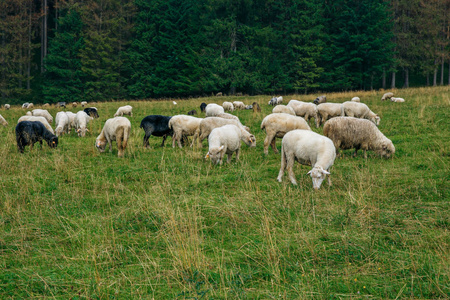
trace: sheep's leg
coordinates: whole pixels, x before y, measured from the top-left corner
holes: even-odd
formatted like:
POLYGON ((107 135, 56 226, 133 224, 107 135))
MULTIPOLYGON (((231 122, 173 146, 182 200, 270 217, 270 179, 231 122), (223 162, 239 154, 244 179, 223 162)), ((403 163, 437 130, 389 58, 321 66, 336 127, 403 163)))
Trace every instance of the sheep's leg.
POLYGON ((268 149, 269 145, 272 140, 272 138, 267 132, 267 135, 264 141, 264 154, 267 155, 268 155, 268 149))
POLYGON ((282 177, 284 174, 286 167, 286 156, 283 148, 282 146, 281 155, 281 165, 279 173, 277 179, 278 182, 282 182, 282 177))
POLYGON ((272 150, 273 148, 274 153, 278 154, 279 152, 276 147, 276 138, 275 136, 272 140, 271 145, 270 143, 272 150))
POLYGON ((172 136, 172 147, 175 148, 176 138, 177 136, 175 132, 174 133, 172 136))
POLYGON ((178 143, 178 145, 181 150, 182 146, 181 140, 185 137, 181 134, 183 133, 179 133, 178 135, 177 133, 177 137, 176 139, 178 143))
POLYGON ((109 148, 109 152, 112 152, 112 143, 111 139, 107 137, 107 140, 109 148))
MULTIPOLYGON (((331 179, 331 175, 326 175, 328 176, 327 181, 328 179, 328 185, 331 186, 332 186, 331 179)), ((330 172, 331 166, 330 169, 329 167, 327 171, 330 173, 332 172, 330 172)))
POLYGON ((145 131, 145 133, 143 141, 143 146, 147 148, 149 148, 149 141, 148 143, 149 138, 152 134, 152 131, 145 131))
POLYGON ((193 147, 195 142, 197 141, 199 137, 199 133, 198 130, 197 130, 194 135, 193 138, 192 142, 190 146, 191 147, 193 147))
POLYGON ((240 149, 237 149, 236 152, 236 161, 239 161, 240 149))
POLYGON ((167 137, 167 135, 165 135, 163 136, 163 140, 161 146, 162 147, 164 147, 164 144, 167 137))
POLYGON ((293 154, 286 157, 286 167, 288 174, 290 180, 293 185, 297 185, 297 184, 293 170, 295 159, 293 154))
POLYGON ((227 156, 227 163, 229 164, 231 161, 232 157, 232 153, 228 153, 227 156))
POLYGON ((353 154, 353 157, 356 157, 357 155, 357 151, 360 149, 357 147, 355 147, 355 150, 353 154))

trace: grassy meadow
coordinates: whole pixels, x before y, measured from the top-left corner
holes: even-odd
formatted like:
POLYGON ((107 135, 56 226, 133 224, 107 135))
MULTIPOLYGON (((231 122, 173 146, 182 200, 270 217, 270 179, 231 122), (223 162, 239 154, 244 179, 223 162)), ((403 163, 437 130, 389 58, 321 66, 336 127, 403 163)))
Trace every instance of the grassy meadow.
MULTIPOLYGON (((88 124, 90 132, 82 139, 74 133, 60 137, 57 150, 37 144, 31 152, 27 146, 24 155, 17 152, 14 130, 17 120, 26 111, 17 107, 0 112, 10 124, 0 130, 0 299, 421 299, 448 299, 450 294, 450 207, 449 203, 450 87, 395 90, 395 95, 406 99, 405 103, 380 102, 382 91, 326 94, 328 102, 343 102, 357 96, 381 117, 380 130, 393 141, 397 151, 392 159, 382 159, 370 151, 366 160, 361 153, 353 159, 351 150, 343 151, 331 170, 332 187, 325 180, 319 192, 313 190, 308 167, 297 164, 294 169, 299 186, 292 186, 285 173, 282 184, 276 181, 280 165, 280 154, 263 155, 264 132, 260 130, 261 120, 273 109, 266 104, 272 96, 214 97, 169 101, 130 101, 95 103, 101 117, 88 124), (170 137, 163 148, 159 137, 150 137, 150 150, 142 147, 144 131, 138 127, 144 117, 152 114, 177 115, 199 108, 200 103, 219 103, 237 100, 250 104, 257 101, 264 112, 255 115, 251 110, 233 112, 256 135, 257 147, 253 150, 242 144, 241 160, 214 167, 205 157, 208 141, 203 141, 203 148, 172 148, 170 137), (117 158, 117 145, 113 142, 113 152, 99 153, 93 144, 105 121, 112 117, 118 107, 127 104, 133 105, 132 134, 124 159, 117 158)), ((317 95, 284 95, 284 105, 290 99, 312 101, 317 95)), ((60 109, 49 108, 53 118, 60 109)), ((281 149, 281 140, 277 138, 277 148, 281 149)), ((80 107, 66 110, 77 112, 80 107)))

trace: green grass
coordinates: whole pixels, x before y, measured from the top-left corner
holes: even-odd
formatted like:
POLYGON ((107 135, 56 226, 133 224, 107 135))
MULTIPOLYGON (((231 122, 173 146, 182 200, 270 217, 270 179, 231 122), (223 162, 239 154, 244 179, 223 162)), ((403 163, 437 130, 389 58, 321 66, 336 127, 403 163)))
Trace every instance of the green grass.
MULTIPOLYGON (((294 170, 299 186, 292 186, 285 175, 281 184, 276 181, 280 165, 280 155, 269 150, 268 157, 263 154, 264 133, 260 129, 261 120, 273 109, 266 104, 271 96, 207 98, 171 101, 138 101, 95 103, 101 117, 89 124, 90 133, 79 139, 74 133, 61 137, 58 149, 37 145, 31 152, 27 146, 24 155, 17 152, 14 129, 17 120, 25 111, 18 108, 0 112, 11 124, 0 131, 0 299, 54 298, 59 299, 247 299, 448 299, 450 294, 449 131, 449 87, 399 90, 395 94, 406 99, 405 103, 380 102, 383 92, 364 92, 327 94, 328 102, 342 102, 357 96, 382 117, 379 128, 394 144, 397 150, 393 159, 378 158, 372 151, 365 160, 361 152, 353 159, 351 150, 344 151, 332 168, 332 188, 324 181, 320 190, 314 192, 308 166, 296 165, 294 170), (251 111, 234 112, 250 128, 257 138, 256 150, 243 145, 241 161, 214 167, 205 158, 207 143, 201 148, 172 148, 170 138, 163 148, 159 147, 162 138, 150 137, 151 150, 142 148, 143 130, 139 128, 140 121, 149 114, 176 115, 198 108, 201 102, 221 102, 236 99, 249 103, 259 102, 264 112, 255 116, 251 111), (117 108, 126 103, 133 106, 132 135, 123 159, 117 158, 117 145, 113 143, 113 153, 98 153, 93 144, 107 118, 112 117, 117 108)), ((310 101, 316 96, 296 95, 283 98, 310 101)), ((50 111, 54 117, 58 110, 51 107, 50 111)), ((322 134, 322 128, 312 129, 322 134)))

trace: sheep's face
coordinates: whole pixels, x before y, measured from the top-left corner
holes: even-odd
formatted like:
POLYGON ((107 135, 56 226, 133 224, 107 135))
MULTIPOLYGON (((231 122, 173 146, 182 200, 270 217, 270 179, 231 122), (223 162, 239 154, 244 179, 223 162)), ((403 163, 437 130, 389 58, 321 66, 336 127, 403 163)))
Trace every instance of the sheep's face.
POLYGON ((395 149, 394 145, 390 142, 391 143, 384 143, 381 145, 381 149, 379 152, 379 153, 382 157, 389 158, 395 153, 395 149))
POLYGON ((78 136, 80 137, 84 137, 86 133, 86 131, 90 131, 86 128, 85 127, 77 129, 78 136))
POLYGON ((100 152, 104 152, 106 147, 107 142, 105 141, 107 140, 103 141, 98 139, 96 141, 96 146, 99 151, 100 152))
POLYGON ((224 147, 223 145, 217 148, 210 148, 205 158, 210 158, 212 163, 215 164, 222 164, 222 160, 224 153, 224 147))
POLYGON ((379 126, 381 118, 380 120, 380 118, 377 114, 374 119, 374 123, 378 126, 379 126))
POLYGON ((244 142, 250 147, 256 147, 256 139, 254 135, 250 135, 249 137, 245 138, 244 142))
POLYGON ((47 141, 48 146, 51 148, 56 148, 58 144, 58 137, 55 137, 51 138, 51 139, 47 141))
POLYGON ((322 168, 320 167, 318 168, 316 167, 307 173, 308 174, 311 176, 313 183, 313 188, 317 191, 320 187, 323 181, 326 177, 326 175, 330 175, 330 173, 322 168))

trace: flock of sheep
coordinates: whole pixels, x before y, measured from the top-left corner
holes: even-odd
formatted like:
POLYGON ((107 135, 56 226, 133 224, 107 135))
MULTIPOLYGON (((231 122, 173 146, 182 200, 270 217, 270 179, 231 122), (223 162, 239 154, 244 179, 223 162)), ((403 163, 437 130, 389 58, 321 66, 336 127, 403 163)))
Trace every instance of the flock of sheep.
MULTIPOLYGON (((392 142, 379 131, 380 117, 356 97, 344 103, 328 103, 325 96, 319 96, 312 103, 292 100, 283 106, 283 97, 273 97, 268 104, 274 106, 272 112, 261 121, 261 129, 267 133, 264 142, 264 153, 268 154, 269 144, 276 154, 276 138, 282 138, 281 157, 281 166, 277 179, 280 183, 286 170, 292 184, 297 185, 292 168, 295 161, 313 167, 308 173, 312 179, 314 189, 319 189, 323 180, 327 177, 330 186, 330 169, 333 165, 339 149, 355 149, 354 156, 360 148, 364 153, 364 157, 368 158, 366 151, 371 150, 387 158, 394 154, 395 148, 392 142), (316 127, 323 125, 323 135, 313 132, 308 124, 314 118, 316 127)), ((140 126, 145 132, 143 141, 144 147, 148 147, 148 140, 151 135, 163 137, 162 147, 168 135, 172 137, 172 145, 181 147, 188 141, 187 137, 192 136, 191 148, 197 143, 202 148, 202 141, 207 138, 209 147, 206 157, 214 164, 221 164, 226 154, 228 164, 235 152, 238 161, 242 141, 250 147, 256 147, 256 139, 248 127, 242 124, 238 117, 229 113, 237 109, 252 109, 255 114, 261 112, 260 106, 255 101, 251 106, 239 101, 231 102, 224 101, 222 105, 201 103, 200 110, 205 113, 205 118, 193 117, 198 113, 194 110, 185 115, 166 116, 152 115, 143 118, 140 126)), ((32 148, 35 143, 44 140, 53 148, 58 146, 58 137, 74 129, 81 138, 88 132, 87 125, 93 118, 98 118, 98 112, 95 106, 76 112, 61 111, 56 114, 54 132, 52 127, 53 117, 46 109, 35 109, 20 117, 15 130, 17 144, 19 152, 23 152, 26 145, 32 148)), ((124 115, 132 116, 132 106, 126 105, 118 109, 114 116, 106 121, 100 134, 96 139, 95 145, 100 152, 104 152, 107 144, 112 151, 112 141, 116 141, 118 149, 118 156, 123 158, 131 130, 131 123, 124 115)), ((381 100, 390 100, 394 102, 404 102, 403 98, 394 98, 392 93, 386 93, 381 100)), ((7 122, 0 114, 0 124, 7 126, 7 122)), ((7 103, 3 108, 10 109, 7 103)), ((30 102, 25 106, 30 109, 30 102)))

